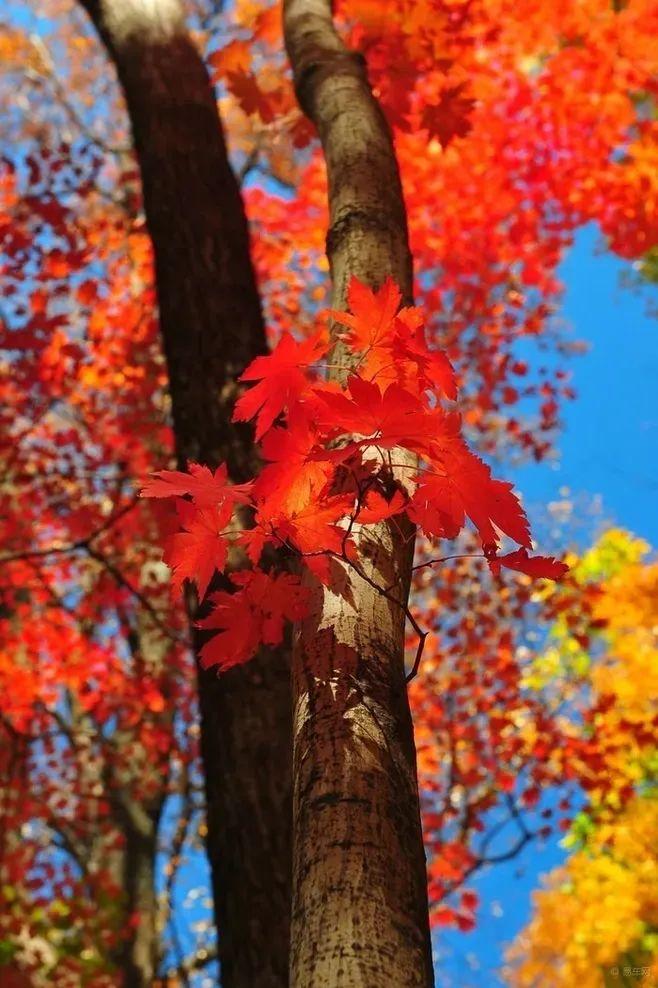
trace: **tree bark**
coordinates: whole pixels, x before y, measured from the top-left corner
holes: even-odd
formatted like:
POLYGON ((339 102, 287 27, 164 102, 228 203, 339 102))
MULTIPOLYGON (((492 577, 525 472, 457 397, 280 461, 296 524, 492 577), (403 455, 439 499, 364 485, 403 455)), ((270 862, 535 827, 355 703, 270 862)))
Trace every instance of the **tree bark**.
POLYGON ((138 824, 132 819, 122 819, 121 833, 125 841, 119 851, 110 852, 107 858, 116 857, 120 872, 117 876, 125 895, 126 914, 131 918, 131 935, 123 939, 117 951, 116 961, 123 974, 122 988, 150 988, 157 974, 157 964, 160 953, 160 946, 156 927, 157 903, 155 884, 155 862, 157 850, 158 826, 162 800, 160 805, 149 812, 141 812, 138 824))
MULTIPOLYGON (((254 471, 253 446, 249 429, 232 425, 230 419, 240 373, 266 346, 259 298, 250 256, 247 225, 239 189, 229 163, 213 91, 203 61, 186 30, 180 0, 82 0, 115 64, 126 101, 142 180, 147 225, 153 242, 161 330, 167 359, 177 453, 181 461, 196 460, 214 466, 226 460, 233 481, 243 480, 254 471)), ((218 679, 214 673, 200 673, 201 742, 207 797, 207 849, 210 860, 224 988, 274 988, 287 984, 290 895, 290 756, 291 710, 288 653, 282 650, 262 654, 246 666, 231 670, 218 679)))
MULTIPOLYGON (((374 531, 355 534, 366 580, 348 570, 353 590, 352 602, 313 583, 314 606, 311 614, 297 630, 293 656, 293 890, 290 988, 396 988, 433 985, 425 868, 412 725, 404 677, 404 610, 375 591, 372 582, 386 588, 398 581, 400 603, 407 600, 411 573, 414 532, 383 523, 374 531)), ((284 30, 299 103, 319 130, 328 170, 330 217, 327 247, 333 282, 332 307, 345 309, 347 285, 352 274, 376 288, 391 274, 410 303, 412 294, 412 266, 401 185, 389 128, 370 89, 362 57, 346 49, 333 27, 330 0, 284 0, 284 30)), ((348 370, 348 356, 337 347, 332 358, 333 376, 343 380, 348 370)))

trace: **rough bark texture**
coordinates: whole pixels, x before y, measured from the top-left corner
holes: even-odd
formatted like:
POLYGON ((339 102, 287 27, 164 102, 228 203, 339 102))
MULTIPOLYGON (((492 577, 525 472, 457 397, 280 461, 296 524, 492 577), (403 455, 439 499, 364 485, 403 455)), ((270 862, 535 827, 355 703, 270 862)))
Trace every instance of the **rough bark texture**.
MULTIPOLYGON (((252 358, 265 350, 265 334, 249 251, 248 232, 239 189, 228 162, 220 120, 204 63, 185 29, 180 0, 82 0, 114 61, 125 96, 141 173, 147 224, 154 246, 160 322, 168 366, 177 451, 181 460, 193 459, 212 465, 227 460, 233 480, 245 479, 254 465, 249 433, 230 424, 237 377, 252 358)), ((268 653, 218 679, 213 672, 199 676, 203 757, 207 791, 208 839, 224 988, 273 988, 287 984, 290 894, 290 704, 289 661, 285 652, 268 653)))
MULTIPOLYGON (((404 618, 402 609, 375 592, 369 580, 385 588, 398 580, 400 600, 408 595, 414 534, 381 524, 374 533, 356 533, 366 579, 351 574, 351 601, 314 585, 315 608, 297 632, 293 658, 293 901, 291 954, 291 988, 376 988, 433 985, 425 870, 412 728, 404 675, 404 618)), ((333 281, 333 308, 345 308, 347 283, 353 274, 376 288, 391 274, 411 301, 412 269, 400 179, 389 129, 369 86, 362 57, 346 50, 333 28, 330 0, 285 0, 284 11, 285 35, 300 104, 319 130, 328 168, 330 216, 327 249, 333 281)), ((347 356, 339 353, 340 376, 346 374, 347 356)))

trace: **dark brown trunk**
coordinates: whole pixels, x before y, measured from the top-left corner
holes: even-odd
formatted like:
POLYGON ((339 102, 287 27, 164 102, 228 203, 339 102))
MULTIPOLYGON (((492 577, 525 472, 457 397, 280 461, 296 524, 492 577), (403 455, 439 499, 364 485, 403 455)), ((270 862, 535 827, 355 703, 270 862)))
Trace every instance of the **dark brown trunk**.
MULTIPOLYGON (((214 466, 226 460, 233 480, 242 480, 253 472, 253 448, 248 430, 231 425, 230 417, 237 390, 236 379, 249 361, 266 347, 260 304, 250 257, 247 225, 239 189, 229 164, 214 95, 202 59, 186 31, 179 0, 82 0, 115 63, 126 101, 141 174, 147 224, 154 248, 160 323, 168 367, 177 454, 182 461, 192 459, 214 466)), ((280 651, 259 655, 252 663, 218 677, 212 672, 200 674, 199 691, 208 821, 207 847, 211 868, 224 988, 273 988, 287 984, 290 894, 290 757, 291 711, 288 654, 280 651)))

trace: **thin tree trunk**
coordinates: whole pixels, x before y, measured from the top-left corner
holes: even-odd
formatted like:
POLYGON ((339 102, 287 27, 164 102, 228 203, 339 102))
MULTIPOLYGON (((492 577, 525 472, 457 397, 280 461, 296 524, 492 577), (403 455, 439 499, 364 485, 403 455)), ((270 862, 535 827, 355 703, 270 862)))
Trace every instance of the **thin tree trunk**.
MULTIPOLYGON (((433 985, 424 854, 420 821, 413 732, 404 679, 404 612, 350 570, 354 604, 314 583, 315 607, 298 630, 293 657, 293 901, 291 947, 291 988, 396 988, 433 985)), ((333 281, 333 308, 345 308, 347 285, 352 274, 376 288, 391 274, 410 302, 412 291, 412 267, 401 187, 390 131, 368 84, 363 58, 347 50, 333 28, 330 0, 285 0, 284 11, 285 35, 299 102, 318 129, 328 168, 330 219, 327 246, 333 281)), ((382 523, 375 533, 356 535, 368 578, 385 588, 398 581, 401 601, 407 599, 412 565, 413 533, 382 523)), ((343 364, 333 377, 344 378, 347 368, 346 354, 335 351, 331 364, 343 364)))
POLYGON ((157 821, 153 821, 148 833, 142 834, 129 831, 125 855, 125 865, 124 886, 126 890, 129 914, 136 917, 135 932, 124 953, 122 964, 124 975, 123 988, 150 988, 157 973, 156 963, 160 952, 156 924, 157 908, 155 882, 155 862, 157 847, 157 821))
POLYGON ((123 938, 116 951, 116 961, 123 975, 122 988, 150 988, 157 974, 157 963, 161 952, 158 934, 156 927, 157 905, 155 882, 155 865, 159 819, 163 801, 158 799, 158 806, 146 808, 136 805, 132 797, 127 797, 125 803, 127 809, 120 812, 121 834, 123 838, 122 846, 107 853, 107 861, 113 861, 117 870, 116 878, 124 892, 126 911, 131 920, 131 935, 123 938))
MULTIPOLYGON (((253 449, 249 432, 229 422, 240 372, 266 345, 260 305, 249 250, 248 233, 242 200, 229 163, 213 92, 202 60, 185 28, 180 0, 82 0, 114 61, 125 96, 141 173, 147 224, 154 248, 160 321, 168 367, 177 452, 181 460, 194 459, 214 466, 226 460, 233 480, 242 480, 253 471, 253 449)), ((291 711, 288 654, 283 650, 260 655, 252 663, 221 675, 200 673, 199 689, 208 822, 207 850, 210 859, 224 988, 274 988, 287 984, 290 895, 290 757, 291 711)))

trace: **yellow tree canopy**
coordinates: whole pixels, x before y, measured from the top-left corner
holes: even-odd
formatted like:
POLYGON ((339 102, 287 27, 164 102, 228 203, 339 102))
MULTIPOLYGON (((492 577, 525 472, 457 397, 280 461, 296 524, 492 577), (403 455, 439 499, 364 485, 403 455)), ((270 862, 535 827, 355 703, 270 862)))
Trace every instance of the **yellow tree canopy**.
MULTIPOLYGON (((611 530, 574 565, 573 574, 579 583, 599 582, 600 591, 592 607, 592 625, 601 629, 588 647, 593 656, 586 675, 592 692, 593 716, 587 727, 599 756, 583 774, 589 802, 565 840, 565 846, 576 848, 564 866, 554 870, 534 897, 534 915, 508 953, 507 983, 516 987, 599 988, 610 985, 653 984, 658 976, 658 790, 656 786, 656 716, 658 701, 658 563, 644 562, 649 546, 621 530, 611 530)), ((553 646, 538 664, 545 677, 550 669, 568 677, 571 669, 583 674, 583 646, 570 632, 567 622, 557 624, 553 646)))

